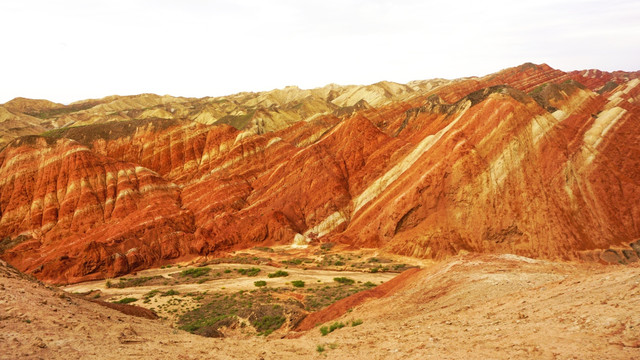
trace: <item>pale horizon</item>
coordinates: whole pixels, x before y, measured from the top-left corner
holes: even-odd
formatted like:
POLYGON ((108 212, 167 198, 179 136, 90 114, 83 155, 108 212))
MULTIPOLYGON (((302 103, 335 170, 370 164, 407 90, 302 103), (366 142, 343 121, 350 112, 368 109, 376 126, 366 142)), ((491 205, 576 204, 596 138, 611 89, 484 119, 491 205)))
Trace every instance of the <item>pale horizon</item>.
POLYGON ((85 99, 150 93, 180 97, 224 96, 242 92, 256 92, 295 86, 305 89, 321 87, 333 83, 344 85, 364 85, 384 81, 404 83, 414 80, 482 76, 528 62, 543 64, 565 71, 592 69, 639 71, 640 49, 634 45, 640 43, 640 1, 612 1, 544 0, 533 3, 453 1, 317 1, 295 2, 291 0, 263 1, 168 1, 77 1, 8 0, 0 3, 0 13, 5 15, 0 25, 4 54, 0 59, 0 105, 16 97, 48 100, 66 104, 85 99))

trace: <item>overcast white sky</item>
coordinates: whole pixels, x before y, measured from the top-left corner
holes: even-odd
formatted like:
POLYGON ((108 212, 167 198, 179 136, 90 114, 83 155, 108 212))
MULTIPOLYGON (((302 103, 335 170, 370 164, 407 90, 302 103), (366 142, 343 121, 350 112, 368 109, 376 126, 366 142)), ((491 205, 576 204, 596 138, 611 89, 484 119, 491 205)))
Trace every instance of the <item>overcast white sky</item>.
POLYGON ((0 104, 18 96, 47 99, 64 103, 116 94, 127 95, 147 92, 196 97, 225 95, 242 91, 262 91, 292 85, 308 88, 329 84, 368 84, 383 80, 401 82, 438 77, 447 78, 487 74, 526 62, 543 63, 564 70, 595 68, 606 70, 640 70, 640 0, 583 1, 575 0, 498 1, 410 0, 237 0, 57 0, 0 0, 0 104))

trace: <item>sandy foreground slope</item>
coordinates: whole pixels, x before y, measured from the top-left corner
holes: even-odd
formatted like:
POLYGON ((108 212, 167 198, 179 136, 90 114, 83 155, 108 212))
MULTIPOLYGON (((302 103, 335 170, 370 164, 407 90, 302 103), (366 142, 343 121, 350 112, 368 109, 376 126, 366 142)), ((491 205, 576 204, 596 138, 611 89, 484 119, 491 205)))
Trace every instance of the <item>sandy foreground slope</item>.
POLYGON ((0 359, 297 359, 301 358, 368 359, 500 359, 504 358, 571 359, 640 359, 640 267, 636 264, 625 266, 555 263, 508 255, 467 255, 458 256, 424 269, 405 279, 400 289, 383 298, 365 302, 336 320, 349 324, 357 318, 364 322, 355 328, 349 325, 324 336, 315 328, 294 339, 280 338, 288 334, 281 330, 266 338, 240 336, 221 339, 204 338, 171 328, 166 322, 129 316, 33 281, 0 261, 0 359))

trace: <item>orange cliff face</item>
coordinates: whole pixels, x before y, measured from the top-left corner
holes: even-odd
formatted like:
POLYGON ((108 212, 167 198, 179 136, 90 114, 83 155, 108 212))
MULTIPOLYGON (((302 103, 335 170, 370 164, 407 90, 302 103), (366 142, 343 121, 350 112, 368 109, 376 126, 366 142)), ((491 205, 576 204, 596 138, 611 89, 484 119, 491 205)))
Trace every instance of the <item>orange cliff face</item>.
POLYGON ((399 254, 440 259, 462 251, 510 253, 543 258, 586 259, 627 262, 640 255, 627 245, 640 237, 640 133, 637 102, 640 91, 639 73, 563 72, 544 65, 527 64, 480 78, 400 84, 382 83, 361 87, 330 86, 312 90, 290 88, 264 93, 236 95, 226 99, 189 99, 151 96, 107 98, 74 105, 75 109, 56 110, 57 121, 73 119, 68 126, 41 135, 13 139, 0 153, 0 255, 20 269, 47 281, 61 283, 116 276, 183 258, 257 246, 309 241, 340 242, 357 247, 378 247, 399 254))

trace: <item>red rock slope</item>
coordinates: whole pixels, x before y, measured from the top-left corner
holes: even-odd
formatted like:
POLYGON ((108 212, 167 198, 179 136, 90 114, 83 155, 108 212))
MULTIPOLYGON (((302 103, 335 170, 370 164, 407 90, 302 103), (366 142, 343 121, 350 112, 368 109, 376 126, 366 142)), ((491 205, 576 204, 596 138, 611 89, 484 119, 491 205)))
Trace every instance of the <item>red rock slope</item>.
MULTIPOLYGON (((640 91, 638 73, 564 72, 542 65, 526 64, 487 76, 411 87, 382 83, 360 89, 328 87, 311 91, 288 88, 277 92, 242 96, 243 110, 255 105, 250 115, 220 115, 220 120, 197 121, 198 108, 213 106, 211 101, 143 95, 140 105, 132 97, 105 99, 97 106, 82 104, 82 126, 71 125, 39 136, 16 138, 0 154, 0 249, 2 257, 21 269, 51 282, 69 282, 118 275, 188 256, 211 254, 259 245, 333 241, 360 247, 378 247, 410 256, 442 258, 464 251, 510 253, 542 258, 599 259, 604 249, 612 248, 603 259, 615 262, 635 261, 639 254, 627 245, 640 236, 640 126, 637 102, 640 91), (157 106, 152 114, 183 112, 184 118, 153 117, 143 106, 157 106), (116 111, 129 117, 115 121, 105 111, 116 111), (298 118, 286 115, 293 105, 298 118)), ((226 109, 230 101, 221 99, 219 111, 226 109)))

